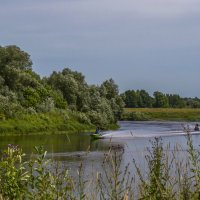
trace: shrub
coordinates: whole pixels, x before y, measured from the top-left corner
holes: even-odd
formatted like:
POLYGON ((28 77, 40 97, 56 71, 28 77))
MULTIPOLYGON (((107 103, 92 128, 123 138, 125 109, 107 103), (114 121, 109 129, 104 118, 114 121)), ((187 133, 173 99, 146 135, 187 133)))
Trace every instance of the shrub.
POLYGON ((149 120, 150 119, 149 115, 145 113, 139 112, 135 111, 137 112, 124 113, 123 117, 122 118, 126 120, 141 121, 149 120))
POLYGON ((40 112, 44 113, 49 112, 53 110, 54 110, 55 106, 54 105, 54 100, 52 98, 48 98, 46 99, 41 103, 38 105, 37 104, 37 108, 36 108, 38 112, 40 112))

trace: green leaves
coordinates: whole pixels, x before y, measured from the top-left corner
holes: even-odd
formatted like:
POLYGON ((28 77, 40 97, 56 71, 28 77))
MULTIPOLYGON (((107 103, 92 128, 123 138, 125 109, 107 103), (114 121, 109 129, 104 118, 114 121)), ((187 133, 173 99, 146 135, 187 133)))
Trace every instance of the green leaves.
POLYGON ((0 47, 0 75, 4 80, 4 84, 8 86, 10 89, 14 89, 16 88, 17 80, 18 82, 20 72, 30 70, 31 72, 32 68, 32 63, 30 59, 30 57, 26 52, 22 51, 19 47, 15 46, 8 46, 4 47, 0 47))
POLYGON ((23 197, 26 191, 26 188, 27 182, 29 178, 30 177, 28 173, 26 172, 25 167, 26 162, 22 162, 22 158, 26 155, 23 154, 21 149, 17 146, 10 144, 9 143, 7 150, 3 152, 3 156, 0 163, 0 192, 4 197, 8 197, 10 199, 18 199, 23 197))
POLYGON ((32 65, 32 61, 30 60, 30 56, 25 52, 23 51, 18 47, 14 45, 9 45, 11 46, 1 47, 0 48, 0 66, 12 66, 17 69, 24 70, 31 70, 32 65))
POLYGON ((160 92, 156 91, 155 93, 154 91, 155 102, 154 103, 154 107, 159 108, 165 108, 169 107, 169 104, 168 99, 166 95, 160 92))
POLYGON ((97 125, 105 129, 109 127, 111 124, 115 124, 120 117, 124 106, 122 99, 119 95, 118 87, 113 79, 106 80, 99 86, 91 86, 86 83, 85 78, 81 73, 72 70, 68 68, 63 69, 61 72, 54 72, 48 77, 41 79, 39 75, 32 71, 32 63, 28 54, 16 46, 6 46, 4 47, 0 47, 0 99, 2 99, 3 105, 0 105, 0 110, 2 114, 8 118, 12 118, 16 116, 20 116, 21 114, 34 113, 45 113, 68 108, 68 110, 76 112, 77 111, 83 113, 82 116, 77 113, 77 119, 82 123, 97 125), (13 94, 13 98, 9 94, 13 94))

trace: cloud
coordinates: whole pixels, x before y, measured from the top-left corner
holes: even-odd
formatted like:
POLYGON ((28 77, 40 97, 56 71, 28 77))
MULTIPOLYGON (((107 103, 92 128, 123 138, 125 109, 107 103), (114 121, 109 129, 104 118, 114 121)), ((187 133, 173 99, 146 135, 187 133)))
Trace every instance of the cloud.
POLYGON ((73 13, 83 15, 81 14, 92 15, 96 14, 98 15, 103 13, 107 16, 111 15, 120 14, 125 14, 127 13, 133 15, 137 15, 145 17, 151 16, 158 17, 158 16, 163 17, 174 17, 187 14, 193 14, 199 12, 200 8, 200 0, 139 0, 141 1, 135 0, 100 0, 102 1, 94 0, 56 0, 58 1, 52 0, 33 0, 35 1, 27 0, 23 0, 5 1, 1 0, 1 6, 0 10, 4 13, 8 11, 14 12, 33 13, 39 14, 48 13, 56 14, 60 15, 69 13, 70 15, 73 13))
POLYGON ((200 0, 55 0, 14 0, 10 1, 0 0, 1 5, 0 10, 0 30, 1 45, 6 44, 16 44, 28 51, 30 53, 34 63, 34 69, 43 75, 48 75, 54 70, 61 70, 62 67, 69 66, 85 74, 90 83, 100 82, 106 78, 113 77, 124 89, 131 89, 133 82, 138 86, 149 87, 159 86, 167 89, 166 84, 169 78, 172 78, 169 85, 169 89, 174 86, 177 80, 175 76, 170 76, 171 70, 175 74, 179 74, 179 70, 183 71, 181 84, 177 83, 177 88, 183 87, 188 88, 190 87, 183 83, 188 75, 195 77, 196 82, 192 81, 186 82, 198 85, 200 80, 198 77, 199 69, 195 69, 200 65, 199 57, 200 49, 200 28, 199 24, 200 16, 200 0), (145 72, 149 76, 142 78, 145 72), (161 73, 164 69, 165 75, 161 73))

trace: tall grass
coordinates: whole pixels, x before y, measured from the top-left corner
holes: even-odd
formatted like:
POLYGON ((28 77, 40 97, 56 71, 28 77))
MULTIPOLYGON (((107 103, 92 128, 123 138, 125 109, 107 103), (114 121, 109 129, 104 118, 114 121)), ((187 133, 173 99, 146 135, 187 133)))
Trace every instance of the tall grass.
POLYGON ((148 155, 146 155, 146 159, 148 166, 147 178, 141 176, 141 173, 139 167, 138 167, 136 162, 134 160, 134 164, 137 170, 141 184, 140 182, 139 187, 140 196, 144 199, 149 199, 147 198, 156 199, 173 199, 173 189, 171 188, 170 179, 170 171, 169 158, 167 154, 165 154, 161 140, 158 138, 156 138, 155 141, 151 141, 152 145, 152 150, 148 149, 148 155))
POLYGON ((173 148, 168 145, 164 146, 161 138, 156 138, 151 142, 151 146, 148 150, 145 157, 147 165, 147 169, 143 172, 133 158, 134 165, 129 164, 122 168, 123 154, 123 148, 111 148, 105 155, 101 170, 93 172, 93 178, 85 176, 83 172, 83 165, 81 164, 77 171, 77 175, 72 175, 69 169, 60 166, 52 161, 45 158, 47 152, 41 147, 35 147, 35 152, 28 161, 24 161, 24 155, 21 149, 17 146, 9 145, 7 150, 3 151, 1 155, 0 168, 0 199, 53 199, 94 200, 98 199, 115 200, 149 199, 154 200, 186 200, 190 199, 195 200, 200 200, 200 162, 199 151, 194 148, 191 135, 187 131, 187 151, 183 151, 180 144, 175 146, 171 152, 169 149, 173 148))

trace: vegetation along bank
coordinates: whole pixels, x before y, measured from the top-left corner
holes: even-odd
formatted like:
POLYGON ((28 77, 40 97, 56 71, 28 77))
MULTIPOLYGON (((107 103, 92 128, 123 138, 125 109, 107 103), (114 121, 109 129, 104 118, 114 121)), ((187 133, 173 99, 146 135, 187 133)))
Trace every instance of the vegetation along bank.
POLYGON ((0 47, 0 134, 13 133, 38 133, 41 131, 59 131, 82 132, 88 130, 93 130, 97 125, 103 129, 116 128, 117 121, 120 117, 123 110, 123 101, 119 94, 118 87, 112 79, 104 81, 100 86, 90 85, 86 84, 85 77, 80 73, 66 68, 59 72, 54 72, 48 77, 41 78, 39 75, 32 70, 32 62, 29 55, 18 47, 13 45, 11 46, 0 47))
POLYGON ((196 98, 183 98, 176 94, 164 94, 158 91, 154 92, 153 97, 148 94, 145 90, 128 90, 119 95, 119 89, 113 79, 105 80, 101 85, 88 85, 83 74, 76 71, 66 68, 58 72, 55 71, 47 77, 40 77, 37 73, 32 70, 32 62, 28 53, 25 52, 15 45, 10 46, 0 47, 0 134, 6 134, 11 133, 20 134, 37 133, 45 131, 55 133, 59 131, 77 132, 92 131, 98 126, 102 129, 106 129, 117 128, 117 120, 178 120, 197 121, 200 119, 199 115, 200 99, 196 98))

